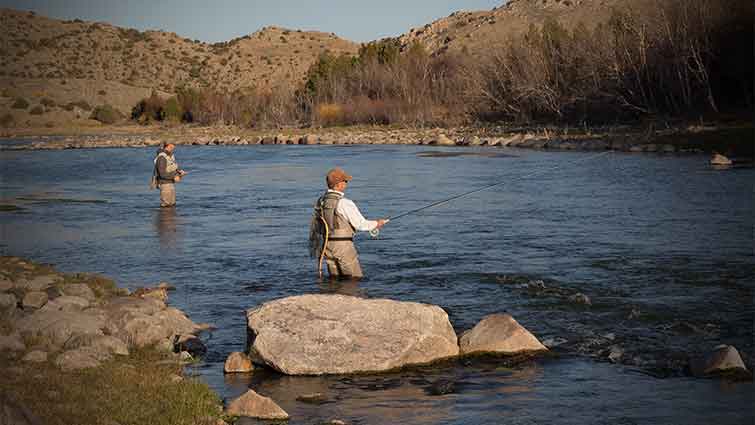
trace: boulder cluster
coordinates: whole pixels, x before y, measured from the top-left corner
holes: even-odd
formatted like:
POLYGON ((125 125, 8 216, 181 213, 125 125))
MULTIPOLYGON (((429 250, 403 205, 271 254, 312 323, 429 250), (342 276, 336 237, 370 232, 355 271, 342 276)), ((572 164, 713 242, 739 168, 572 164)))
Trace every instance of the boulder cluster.
POLYGON ((194 323, 180 310, 166 305, 167 291, 165 287, 141 291, 130 295, 127 290, 118 288, 111 281, 95 275, 64 275, 44 266, 36 265, 19 258, 5 257, 2 261, 2 274, 0 278, 0 314, 5 332, 0 332, 0 351, 6 351, 26 362, 44 362, 51 361, 64 371, 97 367, 103 362, 118 356, 128 356, 132 349, 153 346, 166 351, 175 351, 188 346, 195 354, 205 349, 195 334, 207 328, 194 323))

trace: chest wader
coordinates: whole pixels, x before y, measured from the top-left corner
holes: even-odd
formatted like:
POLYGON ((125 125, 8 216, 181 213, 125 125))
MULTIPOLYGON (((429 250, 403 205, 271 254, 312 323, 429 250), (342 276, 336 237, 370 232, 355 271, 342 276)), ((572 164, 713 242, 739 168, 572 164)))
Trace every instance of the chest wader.
POLYGON ((319 198, 314 207, 314 211, 310 226, 310 257, 318 259, 317 267, 319 276, 322 277, 322 265, 325 255, 328 242, 333 241, 353 241, 354 230, 348 221, 335 213, 337 206, 343 195, 332 192, 328 192, 319 198))

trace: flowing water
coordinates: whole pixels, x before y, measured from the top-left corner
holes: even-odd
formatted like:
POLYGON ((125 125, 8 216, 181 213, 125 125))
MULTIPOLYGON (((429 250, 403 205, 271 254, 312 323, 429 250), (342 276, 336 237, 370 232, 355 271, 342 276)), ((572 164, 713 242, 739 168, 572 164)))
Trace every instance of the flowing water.
POLYGON ((2 204, 16 204, 22 210, 2 212, 2 253, 56 264, 61 270, 104 273, 129 288, 167 281, 178 287, 169 300, 197 322, 209 322, 219 328, 205 338, 210 353, 192 370, 228 399, 250 387, 276 400, 292 417, 291 423, 314 424, 337 418, 351 423, 462 424, 507 423, 749 423, 753 416, 753 383, 690 378, 683 372, 686 359, 724 343, 735 345, 751 366, 753 354, 754 227, 753 169, 710 170, 703 157, 618 154, 558 153, 485 148, 434 148, 415 146, 243 146, 239 147, 178 147, 177 161, 191 173, 178 187, 178 209, 157 209, 158 193, 147 189, 154 149, 135 149, 2 152, 2 204), (223 376, 222 365, 228 353, 246 349, 245 310, 272 299, 296 294, 324 292, 425 302, 443 306, 457 331, 467 330, 488 313, 508 312, 550 346, 554 354, 514 364, 492 359, 468 360, 380 375, 323 377, 287 377, 259 369, 251 377, 223 376), (337 164, 355 176, 347 192, 369 218, 394 215, 467 191, 505 180, 504 185, 389 223, 378 239, 361 236, 357 243, 367 278, 358 283, 319 283, 306 246, 312 204, 324 188, 324 172, 337 164), (326 399, 316 405, 295 400, 306 393, 322 393, 326 399), (582 304, 576 294, 589 296, 592 305, 582 304))

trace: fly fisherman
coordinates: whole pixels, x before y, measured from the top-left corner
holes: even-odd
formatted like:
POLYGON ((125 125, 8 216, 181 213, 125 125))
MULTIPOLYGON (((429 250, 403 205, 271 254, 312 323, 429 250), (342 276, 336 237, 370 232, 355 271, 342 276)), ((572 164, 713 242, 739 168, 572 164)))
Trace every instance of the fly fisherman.
POLYGON ((370 231, 382 228, 388 221, 383 219, 373 220, 366 220, 354 202, 344 197, 344 193, 348 184, 352 177, 344 172, 341 168, 336 167, 327 173, 326 180, 328 190, 319 198, 314 207, 314 212, 310 229, 310 254, 319 261, 318 271, 322 275, 322 262, 324 257, 331 278, 347 278, 360 279, 363 275, 353 240, 354 234, 358 231, 370 231))
POLYGON ((161 207, 175 207, 176 201, 175 183, 180 182, 182 177, 187 173, 183 170, 179 169, 174 156, 175 145, 172 143, 167 143, 159 150, 157 155, 154 160, 155 166, 154 171, 154 175, 157 185, 160 190, 160 202, 161 207))

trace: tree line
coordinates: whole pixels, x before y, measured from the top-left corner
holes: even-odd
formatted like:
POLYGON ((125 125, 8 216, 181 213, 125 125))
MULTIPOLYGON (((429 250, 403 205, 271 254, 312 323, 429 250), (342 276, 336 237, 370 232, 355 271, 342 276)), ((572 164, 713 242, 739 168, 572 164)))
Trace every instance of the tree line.
POLYGON ((518 122, 605 123, 661 116, 691 118, 709 114, 751 111, 753 106, 753 3, 748 0, 717 2, 701 0, 665 0, 656 2, 656 8, 623 8, 614 10, 609 20, 592 26, 582 22, 570 28, 553 19, 474 55, 458 50, 430 56, 420 43, 403 48, 395 38, 364 44, 356 56, 323 54, 312 66, 301 86, 224 92, 210 89, 180 89, 175 97, 164 100, 155 95, 141 101, 133 110, 132 117, 143 122, 167 120, 257 127, 350 125, 355 124, 397 124, 413 126, 446 125, 496 121, 518 122))

